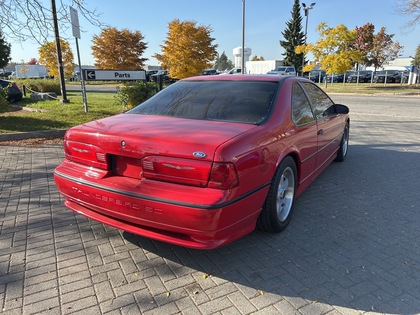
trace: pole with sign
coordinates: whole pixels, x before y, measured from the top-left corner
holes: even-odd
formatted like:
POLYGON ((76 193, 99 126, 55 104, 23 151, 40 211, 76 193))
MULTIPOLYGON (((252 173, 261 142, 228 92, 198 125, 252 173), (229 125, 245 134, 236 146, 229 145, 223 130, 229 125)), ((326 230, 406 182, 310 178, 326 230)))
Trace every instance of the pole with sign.
POLYGON ((57 56, 57 62, 59 74, 60 82, 60 86, 62 97, 62 103, 67 103, 69 102, 66 95, 65 81, 64 76, 64 72, 62 58, 62 54, 61 49, 59 32, 58 25, 56 7, 55 0, 51 0, 51 4, 53 20, 54 31, 55 37, 55 41, 57 56))
POLYGON ((80 29, 78 16, 78 12, 75 8, 69 7, 70 9, 70 13, 72 28, 72 32, 74 37, 75 37, 77 53, 79 66, 79 69, 81 84, 83 101, 84 105, 84 109, 87 114, 88 111, 88 106, 87 102, 86 91, 83 73, 80 56, 78 41, 81 37, 80 33, 80 29))

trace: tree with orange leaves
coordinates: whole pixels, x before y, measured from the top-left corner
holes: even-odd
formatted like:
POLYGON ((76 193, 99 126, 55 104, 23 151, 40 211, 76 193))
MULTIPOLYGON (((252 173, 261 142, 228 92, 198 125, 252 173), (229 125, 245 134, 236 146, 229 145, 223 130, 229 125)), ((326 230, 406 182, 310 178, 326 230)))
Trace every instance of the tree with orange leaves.
POLYGON ((144 67, 144 63, 148 58, 141 58, 148 45, 143 41, 144 37, 140 31, 131 31, 127 29, 119 30, 113 26, 103 29, 100 35, 95 35, 92 40, 93 44, 92 49, 94 58, 96 59, 95 65, 98 69, 119 70, 139 70, 144 67))
POLYGON ((211 37, 212 28, 208 26, 197 26, 197 23, 193 21, 187 21, 181 22, 178 18, 169 23, 167 38, 161 46, 162 50, 162 54, 155 54, 155 58, 161 62, 163 68, 168 70, 170 77, 180 79, 200 74, 207 68, 211 67, 212 63, 217 58, 217 45, 212 43, 215 39, 211 37))
MULTIPOLYGON (((56 46, 55 41, 44 43, 38 50, 39 54, 39 58, 38 62, 46 67, 50 76, 58 77, 59 75, 56 46)), ((63 65, 64 73, 65 77, 69 77, 73 75, 75 65, 74 62, 74 56, 71 49, 70 45, 68 41, 60 38, 60 44, 61 48, 63 65)))

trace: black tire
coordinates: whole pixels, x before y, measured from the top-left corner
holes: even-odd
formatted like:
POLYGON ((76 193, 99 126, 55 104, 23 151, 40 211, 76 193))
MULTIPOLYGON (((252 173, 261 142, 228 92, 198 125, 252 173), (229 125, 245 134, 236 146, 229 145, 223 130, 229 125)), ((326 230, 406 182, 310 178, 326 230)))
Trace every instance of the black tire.
POLYGON ((257 221, 257 228, 265 232, 276 233, 280 232, 286 228, 290 221, 294 204, 297 185, 297 168, 293 157, 287 156, 280 164, 274 176, 266 199, 261 213, 257 221))
POLYGON ((343 134, 340 144, 339 151, 338 149, 337 155, 335 161, 339 162, 343 162, 346 159, 348 151, 349 135, 349 126, 350 125, 346 124, 343 134))

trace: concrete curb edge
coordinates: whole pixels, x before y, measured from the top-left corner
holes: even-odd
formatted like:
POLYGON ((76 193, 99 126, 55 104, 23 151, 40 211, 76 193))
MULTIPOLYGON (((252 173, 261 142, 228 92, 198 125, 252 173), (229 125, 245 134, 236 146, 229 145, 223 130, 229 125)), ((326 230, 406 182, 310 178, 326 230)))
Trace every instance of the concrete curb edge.
POLYGON ((3 141, 13 141, 30 139, 35 138, 48 138, 52 137, 57 138, 63 138, 65 133, 68 130, 61 129, 59 130, 48 130, 34 131, 28 132, 10 133, 0 134, 0 142, 3 141))

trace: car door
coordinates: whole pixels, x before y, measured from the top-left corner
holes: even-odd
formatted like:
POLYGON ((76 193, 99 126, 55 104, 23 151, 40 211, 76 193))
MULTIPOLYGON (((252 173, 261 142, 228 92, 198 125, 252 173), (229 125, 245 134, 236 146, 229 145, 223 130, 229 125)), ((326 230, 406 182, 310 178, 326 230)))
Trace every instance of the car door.
POLYGON ((297 136, 293 145, 299 150, 301 168, 300 173, 300 186, 315 172, 316 166, 316 158, 318 145, 317 144, 317 124, 308 98, 301 85, 296 82, 293 86, 292 91, 292 97, 291 116, 293 122, 297 128, 297 136))
POLYGON ((317 124, 317 148, 316 169, 322 168, 329 159, 333 157, 336 153, 340 143, 343 130, 342 129, 341 115, 337 114, 334 102, 315 84, 308 82, 301 82, 308 96, 317 124))

